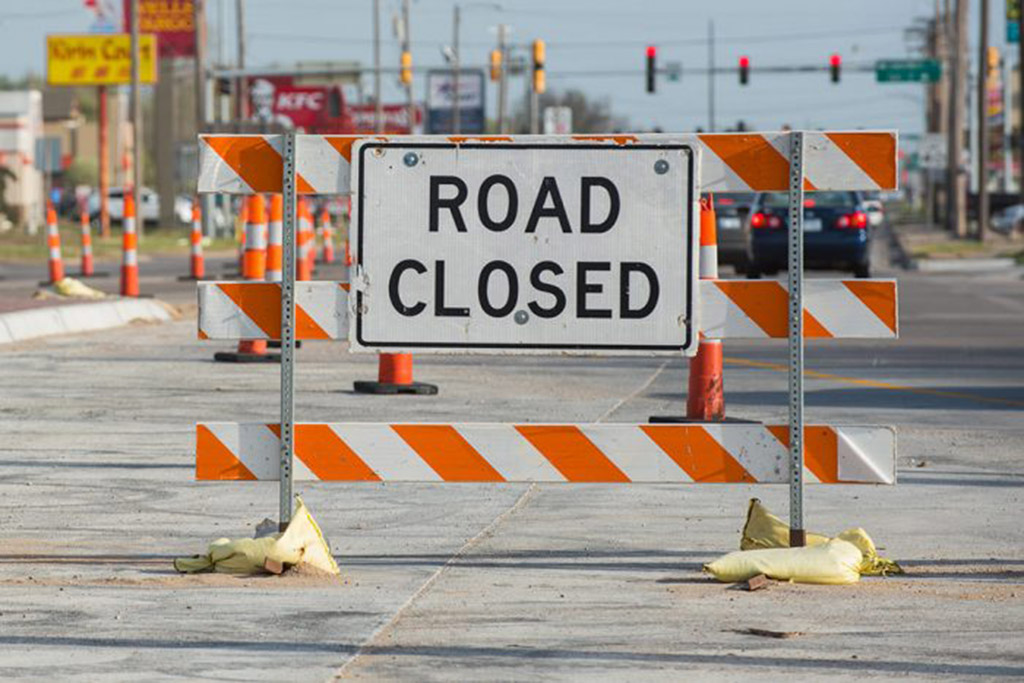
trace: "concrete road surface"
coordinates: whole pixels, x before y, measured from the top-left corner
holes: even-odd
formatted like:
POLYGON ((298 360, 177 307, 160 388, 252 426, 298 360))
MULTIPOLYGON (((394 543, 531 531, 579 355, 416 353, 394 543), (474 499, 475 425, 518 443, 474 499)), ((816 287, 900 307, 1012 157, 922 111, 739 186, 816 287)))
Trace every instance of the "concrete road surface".
MULTIPOLYGON (((752 594, 712 582, 700 573, 701 564, 737 547, 747 500, 753 495, 784 516, 786 487, 696 486, 303 484, 298 486, 329 537, 344 577, 338 584, 311 577, 251 578, 176 576, 171 558, 200 551, 214 537, 251 535, 254 524, 277 511, 276 483, 195 483, 192 426, 198 420, 277 420, 277 367, 213 364, 212 353, 231 345, 196 341, 193 320, 10 346, 0 352, 0 674, 13 679, 128 680, 325 680, 335 676, 373 679, 464 680, 559 678, 774 680, 907 677, 970 680, 1024 676, 1024 285, 1018 272, 998 275, 900 275, 902 339, 895 342, 837 342, 808 344, 807 419, 824 422, 895 424, 900 434, 899 486, 893 487, 808 487, 807 526, 826 533, 861 525, 909 574, 841 587, 783 585, 752 594), (783 632, 785 639, 752 635, 749 628, 783 632)), ((635 421, 683 411, 686 363, 664 359, 417 358, 417 378, 441 385, 438 397, 367 397, 349 392, 353 381, 375 376, 375 358, 349 355, 341 344, 307 344, 299 353, 297 410, 303 421, 635 421)), ((730 415, 756 419, 785 418, 784 341, 762 344, 727 344, 726 389, 730 415)))

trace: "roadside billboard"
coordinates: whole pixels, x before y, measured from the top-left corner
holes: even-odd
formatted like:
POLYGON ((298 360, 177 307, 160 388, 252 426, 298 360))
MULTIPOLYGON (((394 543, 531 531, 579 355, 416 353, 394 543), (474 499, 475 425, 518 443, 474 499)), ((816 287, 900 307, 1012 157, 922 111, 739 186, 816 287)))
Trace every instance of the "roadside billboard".
MULTIPOLYGON (((442 134, 454 132, 453 122, 455 87, 455 80, 453 72, 448 70, 432 70, 427 73, 427 117, 425 134, 442 134)), ((460 133, 473 134, 484 134, 486 125, 484 87, 485 75, 482 69, 460 69, 458 84, 458 95, 460 107, 460 133)))
MULTIPOLYGON (((411 134, 415 126, 422 122, 422 110, 418 105, 415 109, 415 121, 411 124, 409 120, 409 109, 407 105, 385 104, 382 108, 384 128, 383 133, 388 134, 411 134)), ((372 104, 353 105, 348 108, 352 119, 354 133, 369 133, 376 132, 376 107, 372 104)))
MULTIPOLYGON (((130 36, 126 34, 81 34, 77 35, 47 35, 47 83, 52 86, 116 85, 129 83, 131 76, 131 53, 130 36)), ((153 84, 156 80, 156 38, 152 35, 145 34, 140 36, 139 50, 140 54, 140 82, 153 84)))
MULTIPOLYGON (((195 53, 195 37, 193 0, 138 0, 138 8, 140 32, 146 34, 155 34, 158 38, 159 57, 193 57, 195 53)), ((131 29, 130 13, 132 0, 124 0, 124 23, 125 31, 130 33, 131 29)))

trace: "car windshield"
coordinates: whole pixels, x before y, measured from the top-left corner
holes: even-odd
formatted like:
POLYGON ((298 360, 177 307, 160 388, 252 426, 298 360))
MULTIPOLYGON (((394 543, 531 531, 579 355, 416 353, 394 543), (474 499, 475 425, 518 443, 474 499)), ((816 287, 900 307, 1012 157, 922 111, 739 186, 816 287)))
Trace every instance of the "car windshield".
MULTIPOLYGON (((850 207, 857 203, 855 194, 849 192, 824 191, 805 194, 805 207, 809 208, 818 207, 850 207)), ((767 193, 763 199, 763 206, 776 209, 784 209, 789 207, 789 196, 785 193, 767 193)))

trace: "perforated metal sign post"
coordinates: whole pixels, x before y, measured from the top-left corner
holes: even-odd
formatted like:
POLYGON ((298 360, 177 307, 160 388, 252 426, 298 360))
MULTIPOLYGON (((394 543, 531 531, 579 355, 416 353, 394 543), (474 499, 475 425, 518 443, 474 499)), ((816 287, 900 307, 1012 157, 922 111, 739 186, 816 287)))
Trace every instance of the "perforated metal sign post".
POLYGON ((516 143, 364 141, 353 146, 353 199, 357 262, 351 283, 355 294, 350 337, 353 351, 480 353, 690 354, 696 347, 696 249, 698 155, 690 145, 669 143, 612 146, 565 139, 561 141, 516 143))

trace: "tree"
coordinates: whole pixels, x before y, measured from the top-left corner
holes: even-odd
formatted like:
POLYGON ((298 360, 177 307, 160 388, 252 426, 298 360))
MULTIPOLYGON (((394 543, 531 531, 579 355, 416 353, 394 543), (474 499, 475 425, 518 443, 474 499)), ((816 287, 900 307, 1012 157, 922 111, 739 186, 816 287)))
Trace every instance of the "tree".
MULTIPOLYGON (((591 99, 582 91, 573 89, 564 91, 548 91, 539 96, 539 109, 541 118, 546 106, 567 106, 572 110, 573 120, 573 132, 590 134, 611 133, 628 129, 629 123, 627 118, 613 113, 609 99, 604 97, 598 100, 591 99)), ((529 102, 527 97, 517 106, 512 118, 512 126, 514 133, 529 133, 529 102)))

